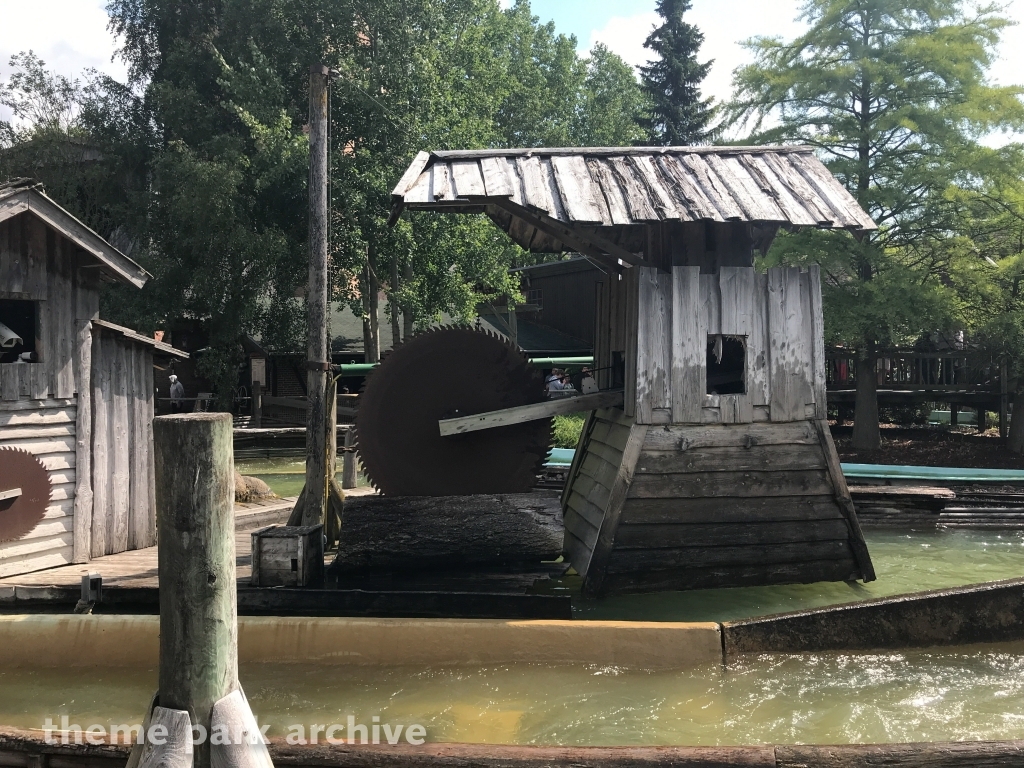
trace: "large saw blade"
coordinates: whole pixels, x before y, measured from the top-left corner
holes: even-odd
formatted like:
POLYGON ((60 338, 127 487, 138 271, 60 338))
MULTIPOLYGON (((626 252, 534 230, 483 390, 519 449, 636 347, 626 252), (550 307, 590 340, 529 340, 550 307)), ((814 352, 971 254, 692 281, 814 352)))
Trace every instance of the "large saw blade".
POLYGON ((43 519, 50 500, 51 491, 48 472, 38 459, 24 450, 7 447, 0 449, 0 542, 14 541, 21 538, 35 528, 43 519))
POLYGON ((463 434, 441 437, 438 424, 439 419, 487 412, 545 401, 543 378, 519 350, 497 335, 464 327, 446 327, 423 332, 390 352, 367 380, 359 402, 356 422, 358 449, 363 468, 373 485, 385 495, 432 496, 530 492, 550 448, 551 418, 463 434))

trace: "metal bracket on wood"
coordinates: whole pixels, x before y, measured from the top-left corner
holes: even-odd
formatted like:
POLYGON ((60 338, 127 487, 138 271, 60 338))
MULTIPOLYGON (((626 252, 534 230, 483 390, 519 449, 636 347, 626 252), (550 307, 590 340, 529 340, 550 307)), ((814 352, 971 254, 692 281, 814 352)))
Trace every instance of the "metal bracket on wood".
POLYGON ((90 573, 82 576, 81 587, 81 597, 74 609, 74 613, 79 614, 88 614, 92 613, 94 606, 102 601, 102 576, 98 573, 90 573))
POLYGON ((316 361, 306 361, 306 369, 311 371, 324 372, 330 372, 332 368, 332 364, 328 362, 316 361))

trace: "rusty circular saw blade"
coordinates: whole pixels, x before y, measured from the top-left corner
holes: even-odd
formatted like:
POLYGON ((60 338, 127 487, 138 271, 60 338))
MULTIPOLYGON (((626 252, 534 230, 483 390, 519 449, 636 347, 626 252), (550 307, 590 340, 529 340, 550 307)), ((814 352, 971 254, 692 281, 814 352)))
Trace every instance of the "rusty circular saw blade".
POLYGON ((8 447, 0 449, 0 493, 14 489, 20 489, 22 494, 12 499, 0 500, 0 542, 6 542, 20 539, 36 527, 43 519, 50 500, 51 488, 47 471, 35 456, 23 450, 8 447))
POLYGON ((356 419, 359 456, 368 479, 382 494, 397 496, 435 496, 530 492, 551 446, 552 422, 551 418, 445 437, 440 436, 438 420, 545 401, 543 377, 517 348, 498 335, 465 327, 443 327, 421 333, 390 352, 368 378, 360 398, 356 419))

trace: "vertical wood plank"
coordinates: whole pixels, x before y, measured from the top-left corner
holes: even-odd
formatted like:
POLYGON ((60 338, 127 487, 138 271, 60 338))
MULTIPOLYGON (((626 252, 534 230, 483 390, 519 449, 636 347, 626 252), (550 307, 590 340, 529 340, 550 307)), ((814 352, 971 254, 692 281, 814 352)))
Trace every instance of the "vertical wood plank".
POLYGON ((671 304, 672 288, 671 275, 650 267, 638 267, 638 295, 636 421, 642 424, 654 424, 654 410, 671 408, 670 382, 671 378, 671 304))
POLYGON ((672 422, 677 423, 700 423, 706 384, 706 348, 705 344, 706 332, 702 333, 703 324, 701 320, 704 310, 700 294, 700 270, 698 266, 675 266, 672 273, 672 321, 671 396, 672 422))
POLYGON ((808 289, 812 327, 813 381, 812 391, 815 408, 815 418, 821 420, 827 419, 826 367, 822 299, 820 277, 820 267, 816 264, 810 266, 808 272, 808 289))
POLYGON ((595 330, 594 351, 594 366, 596 381, 601 389, 608 389, 608 378, 606 369, 610 362, 607 353, 607 343, 609 318, 607 314, 607 305, 605 300, 606 292, 606 286, 610 277, 603 282, 599 282, 594 284, 595 296, 595 307, 594 326, 595 330))
POLYGON ((794 347, 795 351, 792 374, 795 378, 796 401, 793 406, 800 419, 807 418, 807 404, 813 402, 813 332, 809 294, 807 287, 807 273, 798 268, 786 268, 787 326, 791 339, 795 339, 794 347))
POLYGON ((49 365, 41 363, 27 364, 28 381, 29 381, 28 395, 30 399, 37 400, 46 400, 50 392, 51 371, 49 365))
POLYGON ((117 339, 114 343, 114 364, 112 372, 113 395, 112 412, 112 436, 111 449, 113 453, 112 472, 112 494, 110 540, 109 545, 113 552, 127 551, 129 544, 129 485, 131 462, 129 433, 130 435, 128 392, 128 344, 117 339))
POLYGON ((14 363, 7 363, 5 364, 0 364, 0 400, 7 401, 15 401, 20 399, 20 369, 24 366, 14 363))
POLYGON ((75 376, 74 369, 77 346, 76 302, 77 282, 69 264, 62 260, 61 267, 61 279, 59 284, 60 296, 60 320, 58 326, 58 357, 55 380, 53 385, 54 397, 62 399, 72 397, 75 390, 75 376))
POLYGON ((769 361, 768 280, 767 274, 754 273, 753 298, 754 303, 751 332, 748 349, 748 391, 753 407, 766 406, 770 404, 769 376, 769 361))
POLYGON ((92 408, 93 412, 92 433, 92 464, 93 510, 91 530, 91 557, 100 557, 107 554, 107 521, 109 517, 109 488, 110 480, 108 446, 109 442, 109 408, 110 404, 109 377, 109 363, 106 357, 107 346, 104 332, 93 334, 92 359, 92 408))
POLYGON ((767 297, 769 324, 770 371, 771 385, 770 417, 773 422, 793 421, 790 405, 793 395, 791 391, 791 382, 787 372, 786 361, 790 353, 789 342, 786 337, 785 302, 785 276, 783 268, 768 269, 768 293, 767 297))
POLYGON ((92 356, 92 326, 90 320, 79 320, 77 324, 77 352, 75 360, 75 377, 77 381, 76 448, 76 480, 73 527, 73 563, 87 563, 91 558, 91 534, 93 510, 92 471, 92 395, 91 378, 92 356))
POLYGON ((626 500, 640 454, 650 426, 635 424, 631 427, 621 462, 610 492, 607 506, 594 549, 589 564, 583 587, 584 594, 595 595, 601 593, 609 559, 614 546, 622 510, 626 500))
MULTIPOLYGON (((700 277, 700 289, 703 308, 705 335, 716 335, 721 333, 721 308, 719 292, 719 281, 717 273, 702 273, 700 277)), ((705 337, 705 345, 707 341, 705 337)))
POLYGON ((130 456, 131 464, 129 480, 129 518, 130 524, 129 549, 137 549, 149 546, 151 541, 148 485, 149 481, 148 459, 149 447, 147 437, 148 426, 145 366, 146 354, 141 344, 131 344, 130 349, 130 388, 128 392, 131 452, 130 456))
POLYGON ((157 527, 155 493, 155 463, 153 421, 155 414, 156 391, 154 384, 154 366, 152 352, 146 348, 143 352, 143 365, 145 402, 144 407, 145 427, 144 431, 147 479, 146 483, 147 506, 149 519, 148 526, 150 546, 157 544, 157 527))
POLYGON ((719 286, 721 321, 721 330, 722 334, 740 337, 744 345, 745 356, 744 371, 744 386, 746 394, 740 395, 730 395, 721 403, 722 422, 727 424, 742 423, 753 423, 753 401, 751 395, 752 388, 750 342, 754 324, 753 317, 755 309, 754 294, 756 282, 753 267, 721 267, 719 271, 719 286))
POLYGON ((620 298, 623 308, 623 337, 625 368, 625 386, 623 411, 627 417, 634 418, 636 413, 637 397, 638 315, 638 267, 626 270, 620 283, 622 294, 620 298))
POLYGON ((769 312, 771 372, 771 420, 777 422, 803 420, 805 416, 805 405, 810 399, 810 342, 804 329, 799 269, 769 269, 769 312))

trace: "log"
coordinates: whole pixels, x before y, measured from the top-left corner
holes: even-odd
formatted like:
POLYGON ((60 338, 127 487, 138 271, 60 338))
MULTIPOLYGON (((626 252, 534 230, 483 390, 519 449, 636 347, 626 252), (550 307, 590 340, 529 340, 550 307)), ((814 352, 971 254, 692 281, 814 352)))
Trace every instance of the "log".
MULTIPOLYGON (((234 515, 233 510, 233 482, 232 417, 225 413, 195 413, 154 418, 156 500, 159 544, 158 558, 160 617, 159 707, 190 712, 193 725, 203 725, 209 732, 214 704, 238 688, 234 515)), ((208 741, 195 747, 196 768, 210 768, 210 746, 208 741)))
POLYGON ((349 572, 372 569, 450 569, 472 564, 535 562, 557 559, 562 552, 563 536, 561 507, 557 492, 539 491, 527 494, 421 497, 362 496, 346 499, 339 552, 331 567, 334 572, 349 572))

